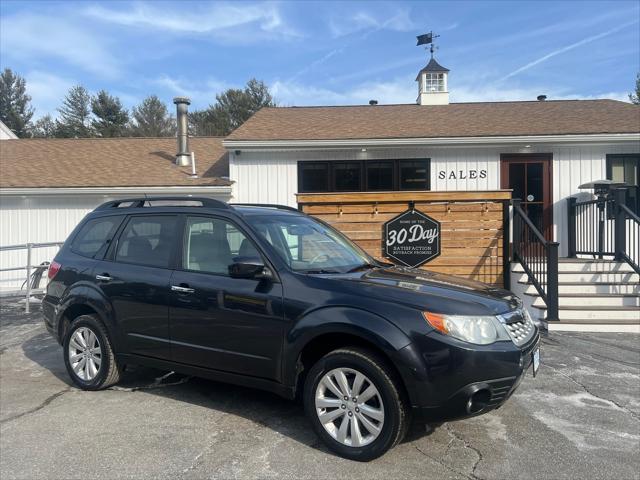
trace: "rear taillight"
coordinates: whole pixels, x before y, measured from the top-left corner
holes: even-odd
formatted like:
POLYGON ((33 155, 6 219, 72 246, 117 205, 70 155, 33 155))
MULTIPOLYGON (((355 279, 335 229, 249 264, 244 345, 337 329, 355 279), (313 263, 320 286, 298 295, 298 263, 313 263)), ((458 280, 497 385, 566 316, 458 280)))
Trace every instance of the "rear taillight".
POLYGON ((48 279, 51 280, 54 278, 61 268, 62 266, 61 264, 53 260, 49 266, 48 273, 48 279))

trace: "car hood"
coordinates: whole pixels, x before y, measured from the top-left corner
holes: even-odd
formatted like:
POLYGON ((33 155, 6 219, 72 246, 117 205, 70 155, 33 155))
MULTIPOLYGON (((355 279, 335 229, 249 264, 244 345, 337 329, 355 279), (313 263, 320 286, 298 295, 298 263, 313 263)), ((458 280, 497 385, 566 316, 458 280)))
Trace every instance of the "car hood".
POLYGON ((519 308, 522 304, 519 298, 507 290, 464 278, 418 269, 399 267, 383 267, 352 273, 331 275, 327 277, 337 281, 355 282, 363 294, 370 294, 431 311, 435 313, 470 315, 496 315, 519 308))

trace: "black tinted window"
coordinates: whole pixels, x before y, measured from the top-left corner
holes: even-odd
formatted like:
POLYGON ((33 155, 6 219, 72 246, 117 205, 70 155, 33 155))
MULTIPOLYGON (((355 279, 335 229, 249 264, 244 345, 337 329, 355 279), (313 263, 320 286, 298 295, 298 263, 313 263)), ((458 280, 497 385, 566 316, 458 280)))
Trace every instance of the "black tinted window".
POLYGON ((334 164, 333 168, 335 180, 335 191, 361 191, 361 162, 346 162, 344 163, 338 163, 334 164))
POLYGON ((300 171, 300 191, 305 192, 323 192, 329 190, 329 167, 327 163, 310 163, 302 162, 299 167, 300 171))
POLYGON ((165 268, 169 266, 171 255, 173 249, 177 216, 141 216, 131 218, 119 239, 115 259, 116 261, 165 268))
POLYGON ((429 189, 430 176, 429 167, 429 162, 425 160, 403 160, 399 162, 399 186, 400 190, 425 190, 429 189))
POLYGON ((261 256, 251 240, 250 240, 232 224, 224 220, 204 217, 188 217, 185 228, 183 252, 183 268, 191 270, 228 275, 228 266, 237 261, 257 260, 261 262, 261 256))
POLYGON ((393 162, 389 161, 382 162, 366 162, 367 190, 378 191, 384 191, 393 190, 394 180, 393 169, 393 162))
POLYGON ((84 256, 92 258, 110 241, 121 222, 122 218, 121 216, 108 217, 95 219, 89 221, 83 226, 74 240, 71 248, 74 252, 84 256))

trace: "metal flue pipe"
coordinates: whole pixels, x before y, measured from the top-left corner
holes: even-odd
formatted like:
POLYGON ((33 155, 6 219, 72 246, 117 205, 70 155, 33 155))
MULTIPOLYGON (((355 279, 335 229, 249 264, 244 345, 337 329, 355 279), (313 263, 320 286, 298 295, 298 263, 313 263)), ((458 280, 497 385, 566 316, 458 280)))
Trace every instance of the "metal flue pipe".
POLYGON ((176 104, 177 122, 177 143, 176 164, 182 166, 190 165, 191 156, 189 150, 188 127, 188 105, 190 105, 190 99, 186 97, 175 97, 172 102, 176 104))

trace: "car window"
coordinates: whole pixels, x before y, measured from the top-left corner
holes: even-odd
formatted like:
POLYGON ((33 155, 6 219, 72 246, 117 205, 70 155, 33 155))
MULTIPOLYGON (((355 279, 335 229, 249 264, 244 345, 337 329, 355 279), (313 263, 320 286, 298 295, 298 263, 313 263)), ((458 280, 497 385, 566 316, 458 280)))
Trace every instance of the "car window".
POLYGON ((132 263, 142 265, 165 268, 169 267, 174 240, 177 216, 137 216, 131 218, 121 235, 118 242, 115 258, 116 262, 132 263))
POLYGON ((80 255, 92 258, 111 240, 122 220, 123 216, 112 216, 88 220, 76 236, 72 244, 71 249, 76 253, 80 255))
POLYGON ((227 275, 229 265, 240 260, 261 260, 261 256, 253 242, 249 239, 233 224, 225 220, 206 217, 187 217, 185 227, 182 265, 184 269, 227 275))

